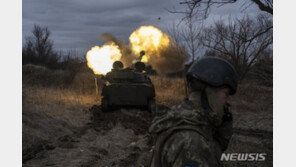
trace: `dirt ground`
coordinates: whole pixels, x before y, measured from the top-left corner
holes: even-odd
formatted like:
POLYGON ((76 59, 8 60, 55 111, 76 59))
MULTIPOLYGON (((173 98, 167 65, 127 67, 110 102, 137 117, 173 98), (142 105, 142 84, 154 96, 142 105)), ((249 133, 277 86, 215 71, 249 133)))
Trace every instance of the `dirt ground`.
MULTIPOLYGON (((34 85, 35 81, 31 77, 28 85, 25 75, 23 82, 23 166, 28 167, 43 166, 100 167, 119 166, 117 167, 134 166, 145 166, 149 160, 149 152, 153 143, 147 130, 153 117, 148 112, 137 109, 121 109, 110 112, 101 112, 99 107, 100 99, 93 91, 93 87, 89 88, 86 86, 93 84, 79 82, 80 86, 75 83, 67 88, 61 88, 57 86, 39 85, 34 85)), ((272 126, 272 87, 261 86, 250 83, 240 85, 236 96, 233 97, 233 102, 232 111, 234 119, 234 133, 229 146, 226 152, 251 153, 267 153, 267 159, 262 162, 222 162, 225 167, 235 167, 239 166, 252 167, 257 166, 268 167, 272 166, 272 160, 273 146, 272 141, 273 137, 272 126)), ((158 93, 157 94, 156 100, 161 103, 169 106, 176 105, 182 100, 181 96, 183 80, 178 80, 153 77, 152 80, 158 93)), ((77 82, 82 79, 76 78, 77 82)), ((84 76, 86 74, 82 74, 78 77, 84 76)))
MULTIPOLYGON (((64 134, 59 137, 57 136, 56 141, 52 143, 47 141, 42 142, 40 148, 25 160, 23 166, 27 167, 32 166, 87 166, 145 166, 149 161, 149 151, 152 145, 152 141, 147 131, 152 117, 148 112, 135 109, 123 109, 105 113, 97 111, 95 106, 89 111, 91 112, 96 111, 96 115, 90 122, 85 125, 78 128, 64 127, 61 129, 72 129, 69 131, 63 131, 64 134)), ((248 162, 242 162, 238 163, 232 162, 228 162, 223 165, 228 166, 272 166, 272 133, 267 131, 255 131, 236 128, 228 149, 226 152, 240 152, 244 153, 259 152, 267 153, 269 155, 267 161, 254 163, 248 162)), ((58 129, 57 123, 52 122, 56 127, 58 129)), ((46 124, 47 122, 41 121, 46 124)))
POLYGON ((151 145, 150 139, 147 131, 151 117, 149 112, 134 109, 128 110, 123 109, 106 113, 97 113, 95 117, 90 122, 83 126, 75 129, 69 134, 58 137, 55 143, 51 143, 38 153, 33 156, 35 157, 24 162, 24 166, 101 166, 129 166, 136 165, 137 161, 143 158, 142 152, 149 152, 151 145))

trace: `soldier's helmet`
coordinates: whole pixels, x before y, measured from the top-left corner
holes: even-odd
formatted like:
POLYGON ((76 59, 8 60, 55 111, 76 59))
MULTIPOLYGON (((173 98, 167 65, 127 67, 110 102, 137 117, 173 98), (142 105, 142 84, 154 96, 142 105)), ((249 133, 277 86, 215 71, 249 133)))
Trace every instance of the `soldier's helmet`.
POLYGON ((142 72, 144 69, 145 71, 146 65, 142 62, 136 62, 134 66, 135 66, 136 71, 142 72))
POLYGON ((123 67, 123 63, 120 61, 115 61, 113 64, 113 69, 118 70, 122 69, 123 67))
POLYGON ((192 64, 188 71, 186 76, 188 84, 192 78, 194 78, 201 81, 206 84, 216 87, 223 86, 227 86, 231 89, 230 94, 235 94, 236 90, 237 90, 238 80, 237 74, 235 69, 234 68, 230 63, 223 59, 215 57, 213 57, 207 56, 209 57, 205 57, 201 58, 192 64))

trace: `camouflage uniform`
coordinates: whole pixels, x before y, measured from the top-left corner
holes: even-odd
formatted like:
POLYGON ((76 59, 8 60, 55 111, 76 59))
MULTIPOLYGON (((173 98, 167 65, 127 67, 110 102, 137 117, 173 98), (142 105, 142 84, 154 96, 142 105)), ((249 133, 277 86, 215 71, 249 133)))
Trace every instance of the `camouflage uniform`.
POLYGON ((208 116, 204 113, 202 108, 189 100, 185 100, 182 104, 167 111, 156 112, 156 115, 149 130, 153 134, 155 135, 155 144, 153 152, 153 156, 151 162, 151 167, 213 167, 220 166, 220 157, 222 153, 227 147, 229 141, 232 134, 232 119, 226 113, 223 118, 223 122, 218 128, 209 123, 208 116))
POLYGON ((230 112, 226 109, 228 105, 227 99, 229 95, 235 94, 237 87, 237 75, 233 66, 225 60, 215 57, 204 57, 193 63, 187 72, 186 77, 187 85, 190 91, 189 100, 185 100, 180 106, 160 112, 157 110, 153 113, 156 115, 149 130, 155 137, 155 144, 152 158, 150 166, 153 167, 215 167, 220 166, 220 159, 222 152, 226 150, 230 139, 232 135, 232 117, 230 112))

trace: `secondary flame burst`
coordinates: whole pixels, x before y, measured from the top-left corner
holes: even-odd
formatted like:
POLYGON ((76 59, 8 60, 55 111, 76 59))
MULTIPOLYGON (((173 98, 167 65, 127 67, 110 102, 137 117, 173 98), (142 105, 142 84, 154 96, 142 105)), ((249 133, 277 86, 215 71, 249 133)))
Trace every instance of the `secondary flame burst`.
POLYGON ((111 70, 114 61, 120 60, 121 56, 122 56, 118 46, 111 42, 112 43, 107 43, 102 46, 103 47, 96 46, 92 47, 92 49, 88 51, 86 56, 87 62, 88 67, 92 69, 93 70, 95 74, 105 74, 111 70))
MULTIPOLYGON (((143 50, 145 51, 145 55, 142 57, 141 61, 145 63, 149 62, 150 57, 153 56, 160 57, 161 50, 168 48, 170 44, 170 40, 169 36, 157 28, 153 26, 142 26, 136 30, 131 34, 129 38, 130 42, 130 46, 134 55, 140 56, 140 52, 143 50)), ((88 51, 86 57, 88 66, 93 70, 95 74, 105 74, 110 71, 111 71, 113 62, 121 59, 122 55, 119 47, 113 42, 108 42, 101 47, 97 46, 93 47, 92 49, 88 51)))

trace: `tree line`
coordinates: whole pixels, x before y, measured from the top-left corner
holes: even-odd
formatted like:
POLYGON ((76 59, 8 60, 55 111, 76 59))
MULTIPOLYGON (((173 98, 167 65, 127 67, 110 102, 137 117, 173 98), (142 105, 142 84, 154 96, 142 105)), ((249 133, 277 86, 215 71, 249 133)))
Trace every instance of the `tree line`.
POLYGON ((43 27, 38 25, 34 25, 32 32, 30 36, 26 37, 25 44, 23 45, 22 52, 22 63, 23 65, 27 64, 31 64, 38 65, 46 67, 50 69, 61 69, 74 70, 74 68, 84 62, 84 60, 80 57, 76 55, 71 51, 70 50, 66 52, 66 54, 62 53, 62 51, 56 51, 54 48, 54 41, 50 39, 51 32, 50 31, 47 27, 43 27))
POLYGON ((265 14, 260 14, 255 17, 250 17, 247 15, 242 18, 223 20, 217 21, 210 25, 205 26, 203 21, 207 18, 211 8, 218 5, 226 5, 236 3, 238 0, 218 0, 214 1, 208 0, 185 0, 180 2, 180 5, 185 5, 186 7, 184 11, 168 10, 170 13, 183 15, 181 22, 185 23, 183 27, 176 25, 171 26, 168 32, 175 41, 184 46, 191 57, 189 64, 193 63, 197 59, 203 56, 217 56, 227 60, 232 63, 238 73, 240 80, 243 80, 247 74, 255 74, 252 76, 259 76, 256 78, 269 78, 268 80, 272 85, 272 62, 273 24, 272 20, 273 10, 273 0, 249 0, 244 3, 246 9, 253 4, 257 5, 260 10, 265 12, 265 14))

